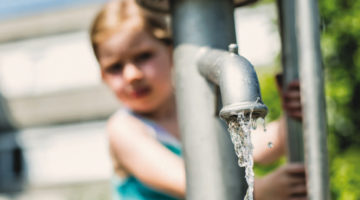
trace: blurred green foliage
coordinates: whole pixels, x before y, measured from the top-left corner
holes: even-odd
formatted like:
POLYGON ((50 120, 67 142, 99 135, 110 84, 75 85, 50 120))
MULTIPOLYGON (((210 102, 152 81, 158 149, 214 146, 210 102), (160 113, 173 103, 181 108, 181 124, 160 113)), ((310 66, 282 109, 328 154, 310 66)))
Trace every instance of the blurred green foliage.
POLYGON ((269 122, 279 118, 282 112, 279 94, 276 85, 275 74, 277 73, 273 69, 277 68, 275 66, 274 67, 270 67, 271 70, 267 70, 257 69, 260 85, 263 102, 267 105, 268 105, 268 113, 266 117, 266 121, 269 122))
POLYGON ((332 160, 330 172, 332 173, 331 189, 334 199, 349 200, 358 200, 360 197, 360 173, 359 171, 360 161, 359 157, 360 149, 359 147, 351 147, 339 155, 333 158, 332 160))
POLYGON ((326 81, 327 115, 328 119, 329 139, 328 143, 330 156, 330 179, 331 191, 333 199, 350 200, 360 199, 360 170, 356 168, 360 165, 360 139, 359 135, 360 125, 360 43, 360 0, 319 0, 319 7, 321 18, 321 26, 322 30, 321 39, 321 43, 326 81))
POLYGON ((319 6, 321 15, 322 29, 322 47, 324 60, 324 64, 326 72, 326 88, 328 107, 328 117, 330 132, 336 135, 338 148, 339 153, 346 151, 349 146, 360 144, 360 138, 358 132, 360 129, 360 117, 359 113, 360 109, 360 33, 360 1, 356 0, 319 0, 319 6))

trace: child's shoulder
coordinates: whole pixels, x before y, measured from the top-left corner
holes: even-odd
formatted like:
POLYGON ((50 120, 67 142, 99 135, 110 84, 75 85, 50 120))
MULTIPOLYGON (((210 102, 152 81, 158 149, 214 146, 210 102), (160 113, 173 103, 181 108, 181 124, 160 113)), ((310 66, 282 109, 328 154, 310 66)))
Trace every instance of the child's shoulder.
POLYGON ((107 123, 107 131, 109 135, 110 138, 114 137, 118 138, 119 137, 133 137, 144 136, 148 136, 150 131, 148 127, 142 120, 126 111, 122 110, 119 110, 114 114, 110 117, 107 123))
POLYGON ((139 161, 137 159, 142 157, 147 153, 148 149, 158 145, 157 141, 152 135, 152 130, 142 121, 137 116, 127 113, 118 112, 113 115, 109 118, 107 125, 107 131, 110 149, 116 157, 116 162, 121 163, 126 169, 133 168, 132 164, 139 161))

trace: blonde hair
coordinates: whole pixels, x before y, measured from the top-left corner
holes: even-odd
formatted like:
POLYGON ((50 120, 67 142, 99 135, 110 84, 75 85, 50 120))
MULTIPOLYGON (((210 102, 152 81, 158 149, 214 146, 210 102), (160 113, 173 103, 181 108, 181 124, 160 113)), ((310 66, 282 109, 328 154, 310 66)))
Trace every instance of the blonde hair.
POLYGON ((97 49, 99 44, 108 38, 116 32, 121 31, 125 29, 134 28, 138 30, 144 30, 157 39, 166 43, 167 44, 171 44, 171 34, 169 22, 170 21, 169 16, 163 14, 150 12, 142 8, 137 4, 135 0, 113 0, 104 5, 104 6, 97 15, 94 20, 90 30, 90 34, 91 42, 94 52, 97 58, 97 49))

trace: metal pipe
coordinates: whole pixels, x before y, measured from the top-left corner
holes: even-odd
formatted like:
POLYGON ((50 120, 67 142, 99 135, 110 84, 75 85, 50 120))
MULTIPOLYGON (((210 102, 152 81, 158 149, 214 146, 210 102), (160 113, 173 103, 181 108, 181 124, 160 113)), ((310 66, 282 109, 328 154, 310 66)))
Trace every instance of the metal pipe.
POLYGON ((319 28, 319 19, 317 1, 309 0, 296 0, 296 21, 298 33, 299 59, 300 80, 304 119, 304 127, 305 158, 308 176, 307 177, 307 183, 309 199, 314 200, 326 200, 330 199, 329 193, 328 166, 327 142, 326 135, 327 132, 326 121, 325 96, 324 91, 324 82, 321 58, 319 28))
MULTIPOLYGON (((279 23, 282 49, 281 53, 283 73, 283 89, 286 90, 288 85, 293 81, 299 78, 298 73, 298 47, 296 37, 297 36, 295 24, 295 0, 278 0, 277 3, 278 7, 279 23)), ((289 117, 285 113, 287 128, 287 152, 288 162, 304 162, 304 149, 302 127, 302 123, 293 119, 289 117)))
POLYGON ((267 108, 262 102, 258 79, 254 68, 248 60, 234 52, 230 53, 226 51, 207 48, 204 47, 199 51, 198 60, 199 69, 201 74, 208 79, 219 86, 222 100, 223 107, 220 112, 220 117, 227 121, 228 121, 233 117, 237 117, 239 112, 245 112, 245 115, 251 113, 252 118, 265 118, 267 112, 267 108))
POLYGON ((225 124, 218 116, 217 108, 218 106, 217 86, 210 83, 200 75, 197 67, 196 56, 199 46, 209 46, 213 48, 223 49, 227 49, 228 44, 236 42, 233 13, 234 9, 232 0, 182 0, 180 1, 171 1, 171 10, 173 23, 174 45, 175 45, 174 56, 177 106, 182 140, 186 171, 187 190, 186 199, 193 200, 203 199, 212 200, 224 199, 229 200, 238 200, 243 198, 246 192, 246 185, 244 169, 237 166, 237 158, 225 124))

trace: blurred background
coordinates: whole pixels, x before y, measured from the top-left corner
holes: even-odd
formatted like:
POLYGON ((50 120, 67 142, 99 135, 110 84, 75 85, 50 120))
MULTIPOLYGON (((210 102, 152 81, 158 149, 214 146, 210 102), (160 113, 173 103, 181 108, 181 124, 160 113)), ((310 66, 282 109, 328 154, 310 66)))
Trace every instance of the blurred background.
POLYGON ((49 200, 76 199, 110 199, 110 187, 111 167, 108 155, 106 137, 104 128, 106 119, 119 105, 109 92, 101 83, 98 73, 98 66, 90 47, 88 29, 92 19, 105 0, 19 0, 15 1, 1 0, 0 5, 0 138, 0 199, 49 200))
MULTIPOLYGON (((105 121, 113 112, 121 106, 101 82, 98 67, 90 46, 88 30, 92 20, 96 13, 107 0, 0 0, 0 200, 72 200, 111 199, 110 183, 112 174, 105 131, 105 121)), ((331 193, 334 199, 354 200, 360 198, 360 172, 357 168, 360 164, 360 114, 360 20, 360 1, 352 0, 319 0, 321 17, 322 45, 325 76, 328 124, 328 145, 330 156, 331 193)), ((259 76, 264 103, 269 107, 268 122, 281 116, 280 104, 275 85, 274 74, 281 71, 280 60, 280 42, 278 28, 276 3, 272 0, 264 0, 253 5, 235 9, 235 18, 240 54, 249 59, 254 65, 259 76)), ((255 166, 256 173, 260 176, 284 162, 285 158, 277 163, 265 167, 255 166)))

